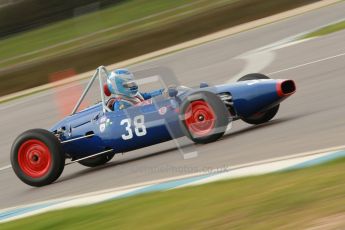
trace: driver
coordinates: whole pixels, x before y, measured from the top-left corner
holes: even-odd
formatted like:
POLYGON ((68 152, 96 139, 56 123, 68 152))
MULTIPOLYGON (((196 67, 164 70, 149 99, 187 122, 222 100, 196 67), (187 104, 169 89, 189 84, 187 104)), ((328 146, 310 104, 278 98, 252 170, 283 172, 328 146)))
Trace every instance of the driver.
POLYGON ((132 73, 126 69, 117 69, 109 74, 107 77, 107 85, 109 90, 112 95, 113 93, 113 98, 108 101, 108 106, 114 111, 122 110, 148 99, 158 96, 163 94, 164 90, 165 89, 161 89, 146 93, 142 93, 138 91, 138 86, 136 82, 132 73))

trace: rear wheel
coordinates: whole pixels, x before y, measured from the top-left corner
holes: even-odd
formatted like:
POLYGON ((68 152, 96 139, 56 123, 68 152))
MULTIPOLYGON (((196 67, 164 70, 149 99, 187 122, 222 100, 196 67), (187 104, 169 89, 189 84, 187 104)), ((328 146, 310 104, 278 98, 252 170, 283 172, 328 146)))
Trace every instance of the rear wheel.
POLYGON ((50 184, 56 180, 61 174, 64 168, 65 162, 65 157, 59 140, 49 131, 41 129, 32 129, 34 130, 29 130, 21 134, 15 141, 11 150, 11 162, 13 170, 20 180, 29 185, 38 187, 50 184))
POLYGON ((116 154, 112 153, 108 154, 101 155, 86 159, 78 162, 79 163, 84 166, 89 167, 95 167, 103 165, 110 161, 114 156, 116 154))
POLYGON ((187 97, 180 109, 181 113, 180 115, 182 123, 182 127, 185 133, 193 142, 198 143, 209 143, 217 140, 222 137, 229 123, 229 113, 223 103, 218 96, 210 92, 198 92, 187 97))
MULTIPOLYGON (((256 125, 268 122, 269 121, 274 118, 274 117, 277 113, 279 111, 279 107, 280 105, 279 104, 265 111, 262 111, 255 114, 251 116, 247 117, 243 117, 240 119, 247 123, 256 125)), ((251 73, 253 74, 248 74, 242 77, 238 80, 238 82, 242 81, 253 80, 266 79, 270 79, 269 77, 263 74, 257 73, 251 73)))

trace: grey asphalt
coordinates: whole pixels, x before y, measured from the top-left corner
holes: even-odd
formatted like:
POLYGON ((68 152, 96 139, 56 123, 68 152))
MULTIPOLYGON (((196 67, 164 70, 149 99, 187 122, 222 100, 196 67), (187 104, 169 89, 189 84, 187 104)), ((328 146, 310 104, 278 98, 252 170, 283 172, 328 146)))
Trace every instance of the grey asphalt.
MULTIPOLYGON (((240 164, 345 144, 345 55, 331 59, 272 75, 273 78, 290 78, 297 82, 298 92, 282 104, 280 111, 274 120, 262 126, 251 126, 239 121, 234 123, 231 132, 222 139, 212 144, 194 146, 198 153, 197 157, 185 160, 176 149, 173 141, 116 156, 110 163, 96 169, 89 169, 77 164, 66 167, 60 179, 54 184, 41 188, 32 188, 19 181, 10 169, 0 170, 0 208, 3 208, 83 193, 170 177, 215 168, 240 164)), ((235 35, 178 52, 130 67, 133 71, 159 66, 167 66, 173 69, 182 84, 195 85, 202 81, 210 82, 213 84, 224 83, 243 70, 246 64, 245 60, 234 59, 240 54, 344 18, 345 2, 334 5, 235 35)), ((59 118, 59 112, 57 108, 55 89, 41 94, 0 105, 1 118, 0 123, 1 130, 0 147, 0 168, 9 164, 9 153, 12 142, 17 135, 27 129, 36 127, 47 128, 54 124, 59 118)), ((326 36, 276 50, 274 62, 261 71, 266 74, 343 53, 345 52, 345 30, 326 36)))

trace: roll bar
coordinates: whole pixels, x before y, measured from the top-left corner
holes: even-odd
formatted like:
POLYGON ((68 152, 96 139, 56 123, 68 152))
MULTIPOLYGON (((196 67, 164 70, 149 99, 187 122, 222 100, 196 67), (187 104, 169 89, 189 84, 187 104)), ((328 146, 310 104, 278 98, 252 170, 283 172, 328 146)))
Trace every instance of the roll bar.
POLYGON ((105 114, 105 112, 109 112, 111 111, 106 105, 104 93, 102 77, 102 73, 103 73, 107 76, 109 72, 107 70, 104 66, 99 66, 96 70, 91 79, 88 83, 86 87, 70 115, 74 115, 77 111, 85 97, 89 91, 96 78, 98 77, 101 96, 102 109, 105 114))

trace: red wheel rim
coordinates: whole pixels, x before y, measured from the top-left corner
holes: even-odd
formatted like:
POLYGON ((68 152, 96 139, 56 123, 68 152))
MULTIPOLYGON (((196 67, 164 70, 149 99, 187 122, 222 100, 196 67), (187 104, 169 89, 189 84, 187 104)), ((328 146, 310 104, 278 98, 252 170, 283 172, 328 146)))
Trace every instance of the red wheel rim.
POLYGON ((207 102, 199 100, 200 101, 194 101, 189 104, 187 108, 184 116, 186 125, 188 129, 193 136, 203 136, 207 135, 212 132, 213 129, 215 125, 215 114, 213 110, 209 105, 207 102))
POLYGON ((26 175, 34 178, 38 178, 44 176, 48 171, 51 165, 51 153, 46 145, 42 142, 38 140, 26 140, 20 147, 18 153, 18 162, 21 169, 26 175))

